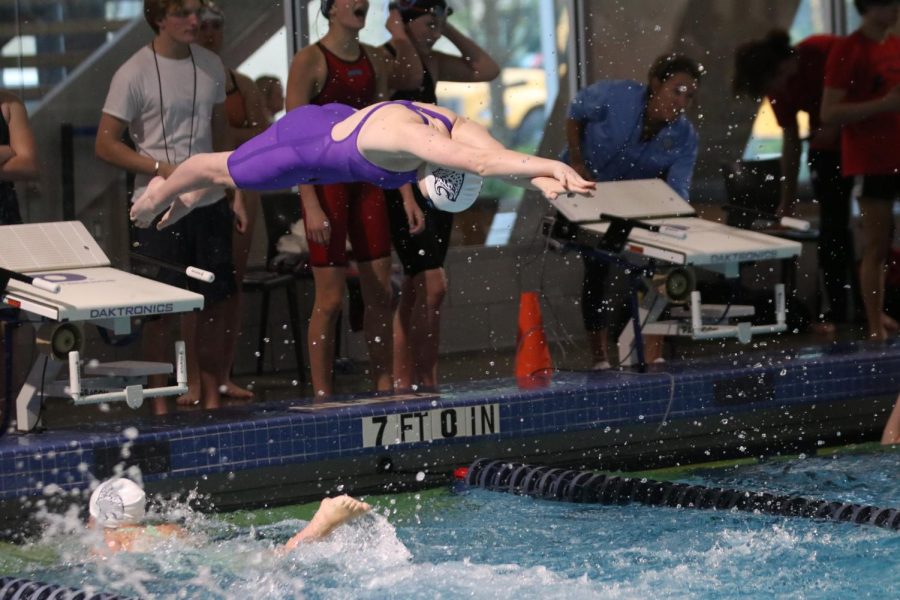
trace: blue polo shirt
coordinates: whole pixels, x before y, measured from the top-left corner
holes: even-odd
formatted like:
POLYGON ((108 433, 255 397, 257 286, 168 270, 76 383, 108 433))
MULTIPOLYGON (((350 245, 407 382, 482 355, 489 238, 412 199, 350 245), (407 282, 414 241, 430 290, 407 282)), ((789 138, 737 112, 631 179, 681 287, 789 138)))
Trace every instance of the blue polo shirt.
MULTIPOLYGON (((693 126, 683 114, 648 141, 641 141, 641 134, 649 87, 635 81, 621 80, 598 82, 581 90, 569 106, 568 117, 583 123, 582 152, 586 165, 598 181, 612 181, 657 178, 664 179, 683 198, 688 199, 694 165, 698 150, 698 137, 693 126)), ((568 150, 563 154, 563 160, 568 160, 568 150)))

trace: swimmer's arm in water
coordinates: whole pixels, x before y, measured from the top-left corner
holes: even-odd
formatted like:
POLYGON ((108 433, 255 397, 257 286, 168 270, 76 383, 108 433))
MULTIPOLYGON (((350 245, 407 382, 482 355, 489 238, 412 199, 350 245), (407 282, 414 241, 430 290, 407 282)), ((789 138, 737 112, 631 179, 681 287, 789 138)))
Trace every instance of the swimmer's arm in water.
POLYGON ((882 445, 900 444, 900 395, 898 397, 885 427, 881 441, 882 445))
POLYGON ((142 543, 163 538, 187 538, 187 533, 181 526, 174 524, 158 524, 160 525, 144 526, 140 525, 103 530, 103 534, 105 549, 107 553, 127 552, 138 549, 142 543))

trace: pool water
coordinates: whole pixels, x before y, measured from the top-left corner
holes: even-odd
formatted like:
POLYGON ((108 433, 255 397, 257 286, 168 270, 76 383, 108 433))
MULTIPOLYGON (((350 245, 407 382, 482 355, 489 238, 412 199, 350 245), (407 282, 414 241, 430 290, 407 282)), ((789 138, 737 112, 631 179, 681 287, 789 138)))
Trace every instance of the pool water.
MULTIPOLYGON (((596 506, 565 504, 478 490, 456 491, 442 489, 413 494, 370 498, 378 512, 337 531, 331 538, 282 557, 271 548, 290 537, 312 513, 313 505, 221 515, 198 515, 176 505, 165 507, 169 517, 183 517, 195 540, 165 540, 140 553, 121 554, 106 560, 91 557, 90 547, 99 540, 70 519, 52 519, 44 539, 25 546, 0 546, 0 573, 142 597, 205 598, 536 598, 710 598, 735 597, 896 598, 900 585, 900 533, 873 527, 753 514, 635 506, 596 506)), ((900 451, 881 451, 863 454, 842 454, 730 467, 706 468, 676 474, 679 481, 900 508, 900 451)))

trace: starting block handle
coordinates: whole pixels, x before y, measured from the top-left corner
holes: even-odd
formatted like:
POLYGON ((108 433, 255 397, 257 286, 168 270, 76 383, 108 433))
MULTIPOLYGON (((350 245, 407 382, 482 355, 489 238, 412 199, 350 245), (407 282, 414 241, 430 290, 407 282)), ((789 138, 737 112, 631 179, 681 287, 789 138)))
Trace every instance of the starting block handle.
POLYGON ((68 357, 69 367, 69 394, 77 405, 81 398, 82 392, 80 366, 80 354, 77 350, 69 351, 68 357))
POLYGON ((208 271, 192 266, 185 267, 185 273, 188 277, 208 283, 214 282, 215 278, 214 274, 208 271))
POLYGON ((659 225, 657 231, 662 235, 668 236, 676 239, 683 240, 687 238, 687 231, 683 228, 666 225, 659 225))
POLYGON ((60 288, 59 284, 42 279, 39 277, 35 277, 0 267, 0 278, 8 281, 10 279, 23 282, 31 285, 35 287, 55 294, 59 292, 60 288))
POLYGON ((185 266, 158 259, 138 252, 132 252, 131 256, 136 260, 143 262, 171 271, 182 273, 191 278, 208 283, 214 282, 215 276, 212 272, 193 266, 185 266))
POLYGON ((811 226, 810 222, 808 221, 790 217, 782 217, 779 221, 780 225, 786 228, 793 229, 799 231, 805 232, 810 230, 811 226))
POLYGON ((775 286, 776 322, 778 325, 782 325, 786 324, 786 304, 785 287, 783 283, 780 283, 775 286))
POLYGON ((175 359, 176 375, 176 381, 178 385, 187 388, 187 374, 186 353, 185 342, 180 340, 175 343, 175 349, 176 355, 175 359))

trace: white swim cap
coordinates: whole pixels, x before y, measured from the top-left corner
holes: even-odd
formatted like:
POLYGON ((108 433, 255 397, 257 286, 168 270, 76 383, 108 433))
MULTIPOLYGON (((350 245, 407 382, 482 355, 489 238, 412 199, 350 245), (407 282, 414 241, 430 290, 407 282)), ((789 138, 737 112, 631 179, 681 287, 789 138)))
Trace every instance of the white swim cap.
POLYGON ((427 197, 435 208, 442 211, 454 213, 462 212, 472 206, 478 197, 482 187, 483 177, 466 172, 453 170, 430 164, 426 166, 424 181, 427 197))
POLYGON ((99 525, 108 528, 115 528, 126 525, 133 525, 142 520, 145 514, 145 504, 146 498, 144 490, 131 480, 124 478, 115 478, 103 482, 92 493, 89 503, 89 513, 99 525))

